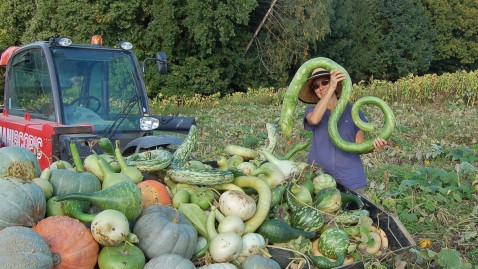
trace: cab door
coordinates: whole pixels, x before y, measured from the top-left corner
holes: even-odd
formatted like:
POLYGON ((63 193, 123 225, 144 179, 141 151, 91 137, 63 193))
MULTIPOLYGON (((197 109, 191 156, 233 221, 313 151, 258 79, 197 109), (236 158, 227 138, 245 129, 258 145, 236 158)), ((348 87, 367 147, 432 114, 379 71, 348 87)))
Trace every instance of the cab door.
POLYGON ((6 75, 5 88, 4 110, 0 117, 0 125, 1 141, 0 146, 20 146, 28 149, 37 154, 37 157, 42 167, 51 162, 52 142, 52 134, 55 126, 59 125, 56 120, 49 69, 43 51, 40 47, 33 47, 28 49, 22 49, 15 53, 10 60, 6 75))
POLYGON ((54 104, 52 96, 52 90, 48 67, 43 52, 42 48, 33 48, 19 53, 14 56, 12 63, 8 71, 8 80, 6 81, 5 106, 9 115, 24 117, 28 114, 29 118, 34 119, 38 119, 56 122, 56 117, 54 111, 54 104))

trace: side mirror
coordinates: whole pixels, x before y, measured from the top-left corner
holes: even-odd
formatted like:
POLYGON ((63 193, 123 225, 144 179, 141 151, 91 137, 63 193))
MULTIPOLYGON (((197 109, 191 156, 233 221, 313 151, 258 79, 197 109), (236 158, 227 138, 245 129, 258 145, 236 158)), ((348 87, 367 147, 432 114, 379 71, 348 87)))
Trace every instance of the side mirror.
POLYGON ((166 53, 162 52, 157 52, 156 55, 156 59, 158 71, 161 74, 166 74, 167 72, 167 64, 166 53))
POLYGON ((142 72, 145 73, 146 69, 146 64, 145 66, 146 61, 150 61, 151 60, 156 61, 157 65, 158 71, 160 74, 167 74, 167 64, 166 53, 162 52, 157 52, 155 58, 148 58, 144 59, 142 68, 142 72))

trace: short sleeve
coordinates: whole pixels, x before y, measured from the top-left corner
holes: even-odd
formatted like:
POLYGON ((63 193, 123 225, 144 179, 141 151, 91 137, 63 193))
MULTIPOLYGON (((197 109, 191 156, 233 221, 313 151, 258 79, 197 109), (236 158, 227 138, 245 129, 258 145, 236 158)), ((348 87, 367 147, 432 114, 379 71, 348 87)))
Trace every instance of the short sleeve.
POLYGON ((308 131, 312 131, 313 130, 313 126, 309 124, 306 118, 308 114, 312 112, 313 108, 314 107, 307 107, 305 110, 304 114, 303 121, 304 130, 308 131))

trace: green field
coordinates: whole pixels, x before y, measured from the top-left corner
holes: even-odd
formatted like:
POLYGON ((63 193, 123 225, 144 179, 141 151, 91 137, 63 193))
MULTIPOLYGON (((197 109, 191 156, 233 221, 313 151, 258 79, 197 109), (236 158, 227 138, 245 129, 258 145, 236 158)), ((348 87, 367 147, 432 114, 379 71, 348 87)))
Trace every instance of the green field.
MULTIPOLYGON (((445 102, 424 105, 396 103, 390 105, 396 117, 396 126, 388 147, 381 152, 362 155, 369 183, 366 193, 368 198, 373 202, 399 218, 418 244, 424 239, 431 240, 431 246, 423 249, 417 247, 392 259, 396 266, 401 262, 416 268, 434 268, 438 264, 449 263, 442 268, 467 268, 460 262, 473 264, 473 268, 478 266, 478 113, 477 107, 468 107, 459 102, 445 102), (453 262, 458 262, 458 267, 450 266, 453 262), (457 260, 458 252, 461 259, 457 260)), ((198 100, 184 101, 180 106, 152 101, 154 113, 195 116, 199 130, 199 140, 192 156, 198 160, 214 160, 225 154, 223 150, 226 145, 233 144, 256 148, 264 144, 267 136, 266 123, 278 123, 280 117, 282 92, 269 90, 264 93, 240 94, 221 99, 214 97, 198 100)), ((295 128, 291 137, 287 139, 281 135, 275 155, 283 154, 296 143, 309 140, 311 134, 302 130, 302 114, 305 107, 301 103, 296 111, 295 128)), ((380 124, 381 111, 373 107, 365 107, 364 110, 369 119, 380 124)), ((301 152, 295 160, 306 161, 307 152, 301 152)))

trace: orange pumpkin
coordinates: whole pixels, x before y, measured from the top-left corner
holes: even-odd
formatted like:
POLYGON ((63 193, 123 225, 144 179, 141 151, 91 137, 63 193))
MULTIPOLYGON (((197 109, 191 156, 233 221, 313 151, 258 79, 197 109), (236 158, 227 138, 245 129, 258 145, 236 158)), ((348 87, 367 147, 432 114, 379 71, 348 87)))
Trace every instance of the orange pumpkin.
POLYGON ((96 265, 99 253, 99 245, 94 239, 89 228, 79 221, 73 218, 66 216, 50 216, 37 223, 32 229, 40 235, 47 243, 54 257, 54 265, 53 269, 69 269, 73 268, 82 269, 93 269, 96 265))
POLYGON ((141 191, 142 197, 142 205, 143 209, 151 205, 171 205, 171 198, 166 186, 160 182, 153 180, 145 180, 137 184, 141 191))

